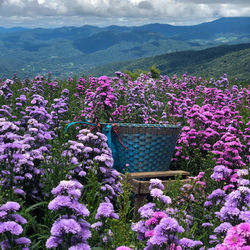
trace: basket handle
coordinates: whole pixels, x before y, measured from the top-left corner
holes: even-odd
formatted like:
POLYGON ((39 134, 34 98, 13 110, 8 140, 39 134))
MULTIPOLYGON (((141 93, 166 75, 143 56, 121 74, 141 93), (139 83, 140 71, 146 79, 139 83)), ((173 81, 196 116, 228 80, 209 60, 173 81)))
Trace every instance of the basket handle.
POLYGON ((78 121, 80 122, 73 122, 69 123, 65 129, 65 133, 68 131, 69 127, 70 127, 75 124, 84 124, 93 126, 97 126, 100 124, 91 123, 87 121, 85 122, 78 121))

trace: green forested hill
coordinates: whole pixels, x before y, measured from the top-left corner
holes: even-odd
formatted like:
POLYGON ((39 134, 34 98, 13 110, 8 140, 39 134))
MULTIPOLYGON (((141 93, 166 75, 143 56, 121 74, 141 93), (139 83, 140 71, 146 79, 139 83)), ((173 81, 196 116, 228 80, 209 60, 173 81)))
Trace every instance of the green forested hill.
POLYGON ((225 73, 227 73, 230 78, 236 78, 240 80, 249 81, 250 83, 250 43, 245 44, 233 45, 226 45, 220 46, 198 51, 186 51, 160 55, 127 62, 110 64, 93 69, 90 73, 94 74, 103 75, 103 74, 110 75, 114 74, 115 71, 122 71, 126 70, 133 71, 138 69, 143 70, 148 70, 153 65, 160 69, 161 73, 169 75, 186 73, 198 75, 206 77, 219 77, 225 73))

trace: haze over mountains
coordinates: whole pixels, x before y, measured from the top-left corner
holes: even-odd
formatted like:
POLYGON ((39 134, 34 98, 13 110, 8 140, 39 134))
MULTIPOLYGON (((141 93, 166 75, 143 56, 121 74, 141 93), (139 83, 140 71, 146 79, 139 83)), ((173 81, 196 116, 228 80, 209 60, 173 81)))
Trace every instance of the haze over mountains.
MULTIPOLYGON (((250 18, 244 18, 223 18, 207 23, 191 26, 174 26, 166 24, 151 24, 142 26, 124 27, 119 26, 99 27, 92 26, 72 27, 65 27, 53 29, 45 29, 39 28, 33 29, 17 28, 5 29, 0 27, 0 77, 11 77, 15 72, 19 78, 32 77, 38 74, 45 74, 51 71, 57 78, 65 78, 69 76, 80 75, 84 72, 95 72, 94 68, 103 65, 116 62, 121 62, 159 55, 172 53, 172 58, 176 57, 172 52, 196 50, 201 50, 220 45, 231 45, 243 43, 250 43, 250 18)), ((180 63, 176 65, 177 73, 181 73, 185 70, 193 71, 188 66, 183 65, 184 60, 181 59, 191 55, 177 53, 180 63)), ((208 65, 212 58, 204 53, 202 62, 208 65)), ((231 53, 237 53, 243 49, 248 49, 244 46, 240 49, 226 49, 231 53)), ((216 56, 222 56, 214 51, 214 57, 212 60, 216 60, 216 56)), ((244 62, 250 65, 250 62, 245 57, 244 62)), ((161 62, 162 65, 170 65, 166 62, 161 62)), ((116 70, 113 63, 112 69, 116 70)), ((164 60, 170 60, 167 56, 164 60)), ((166 71, 163 66, 161 70, 166 71)), ((200 54, 197 51, 195 55, 200 54)))

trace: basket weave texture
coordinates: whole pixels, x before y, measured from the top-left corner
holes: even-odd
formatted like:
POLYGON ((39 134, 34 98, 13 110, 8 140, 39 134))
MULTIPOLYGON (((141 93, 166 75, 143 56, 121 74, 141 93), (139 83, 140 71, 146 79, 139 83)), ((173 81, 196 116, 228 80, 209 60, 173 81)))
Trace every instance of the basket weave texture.
MULTIPOLYGON (((120 139, 118 137, 113 131, 112 134, 112 141, 115 152, 114 163, 114 168, 120 172, 124 172, 126 169, 129 172, 143 172, 160 171, 164 171, 168 170, 169 166, 174 150, 181 129, 181 125, 155 124, 139 124, 121 123, 117 123, 117 129, 120 139), (123 146, 120 141, 124 144, 128 149, 123 146), (129 164, 128 168, 125 164, 129 164)), ((104 126, 109 123, 105 123, 104 126)))

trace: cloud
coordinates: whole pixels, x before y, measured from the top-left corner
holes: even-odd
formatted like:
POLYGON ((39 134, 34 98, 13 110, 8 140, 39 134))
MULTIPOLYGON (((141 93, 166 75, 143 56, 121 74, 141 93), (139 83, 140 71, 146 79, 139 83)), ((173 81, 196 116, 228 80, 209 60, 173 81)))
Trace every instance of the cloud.
POLYGON ((156 22, 179 24, 193 24, 201 22, 213 20, 219 17, 228 16, 250 16, 250 0, 189 0, 124 0, 0 0, 0 25, 5 22, 11 25, 24 25, 28 26, 33 25, 56 25, 58 21, 61 25, 75 25, 79 26, 87 21, 94 25, 108 25, 112 24, 131 25, 156 22))
POLYGON ((144 9, 148 10, 153 9, 153 6, 150 2, 146 1, 143 1, 139 2, 138 6, 140 9, 144 9))
MULTIPOLYGON (((201 3, 210 5, 211 4, 236 4, 234 3, 239 4, 248 4, 249 6, 249 0, 190 0, 189 3, 199 3, 197 4, 201 3)), ((178 2, 182 2, 185 3, 188 1, 184 0, 178 0, 178 2)))

